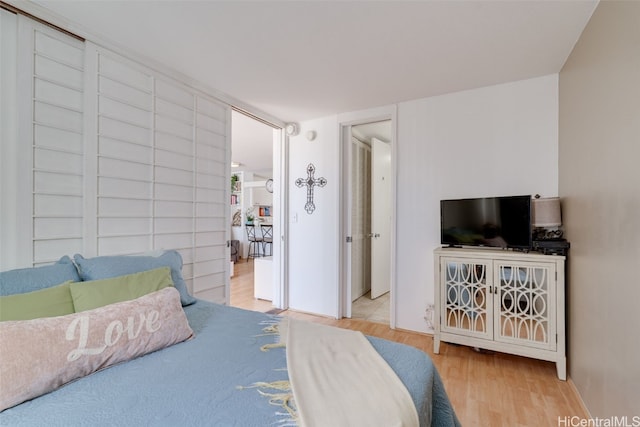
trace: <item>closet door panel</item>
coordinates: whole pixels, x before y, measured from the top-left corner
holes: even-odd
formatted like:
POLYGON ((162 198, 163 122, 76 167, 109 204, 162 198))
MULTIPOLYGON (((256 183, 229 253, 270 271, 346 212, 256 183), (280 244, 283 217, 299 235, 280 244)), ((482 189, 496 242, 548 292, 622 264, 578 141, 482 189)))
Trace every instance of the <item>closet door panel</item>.
POLYGON ((34 123, 72 132, 78 134, 82 134, 83 122, 82 111, 78 110, 72 110, 64 106, 51 104, 38 99, 34 93, 35 99, 33 117, 34 123))
POLYGON ((154 246, 178 249, 183 258, 183 275, 188 286, 192 288, 193 267, 192 260, 194 224, 194 147, 193 136, 194 96, 188 88, 177 82, 156 78, 154 84, 154 195, 156 203, 156 216, 154 220, 154 246), (157 207, 161 204, 174 207, 159 213, 157 207))
POLYGON ((152 96, 153 78, 151 73, 133 63, 122 60, 116 55, 104 50, 97 50, 91 45, 91 57, 96 62, 91 65, 96 74, 92 89, 97 108, 95 119, 96 136, 94 140, 96 157, 95 170, 89 169, 92 174, 93 201, 97 214, 87 236, 90 248, 95 248, 95 253, 89 255, 137 254, 151 249, 153 222, 153 100, 152 96))
POLYGON ((191 139, 186 139, 176 136, 160 132, 156 132, 155 139, 155 149, 162 150, 177 153, 189 156, 193 154, 193 145, 191 139))
POLYGON ((135 218, 144 217, 151 218, 151 204, 146 200, 135 200, 120 198, 115 198, 103 196, 99 198, 98 203, 99 218, 107 218, 111 217, 122 218, 135 218))
POLYGON ((50 195, 42 194, 35 198, 34 197, 33 214, 35 219, 48 217, 57 218, 70 218, 81 224, 81 221, 76 221, 83 209, 83 198, 81 195, 77 196, 61 195, 50 195))
POLYGON ((98 190, 101 197, 119 198, 145 200, 151 200, 152 194, 152 186, 150 182, 138 181, 120 178, 103 177, 98 178, 98 190))
POLYGON ((210 98, 202 96, 197 96, 197 114, 206 116, 219 122, 225 125, 221 127, 219 134, 224 135, 226 134, 226 125, 229 119, 228 115, 229 113, 229 107, 210 98))
MULTIPOLYGON (((197 118, 198 124, 201 129, 213 132, 219 135, 225 135, 225 123, 224 116, 209 116, 204 113, 198 113, 197 118)), ((216 109, 212 114, 216 114, 216 109)))
POLYGON ((218 189, 218 190, 222 189, 226 182, 225 177, 218 176, 214 175, 210 175, 203 173, 198 173, 196 177, 199 187, 209 189, 218 189))
POLYGON ((20 234, 16 260, 37 265, 55 261, 65 254, 81 253, 87 257, 118 254, 137 254, 156 249, 177 249, 184 259, 183 274, 192 292, 225 303, 228 284, 228 196, 230 107, 180 81, 168 77, 132 59, 128 59, 88 41, 84 42, 21 16, 16 18, 16 73, 17 89, 16 150, 15 192, 20 206, 15 207, 16 236, 20 234))
POLYGON ((37 55, 34 59, 34 63, 35 75, 39 78, 45 79, 52 82, 61 84, 67 87, 73 88, 82 92, 84 83, 83 81, 84 75, 82 68, 82 64, 69 65, 66 63, 51 59, 45 56, 37 55))
POLYGON ((54 238, 50 239, 40 238, 34 239, 33 250, 33 265, 37 266, 50 263, 54 260, 58 260, 61 256, 61 254, 70 253, 68 254, 80 253, 82 250, 82 238, 80 237, 74 238, 66 235, 64 238, 54 238))
MULTIPOLYGON (((119 82, 134 89, 151 94, 152 92, 153 83, 150 74, 147 70, 141 70, 145 67, 133 67, 129 61, 125 61, 114 54, 110 54, 105 50, 100 50, 98 61, 98 65, 99 75, 107 77, 114 81, 119 82)), ((101 92, 104 88, 100 88, 101 92)))
POLYGON ((214 155, 211 159, 207 159, 199 155, 196 159, 196 169, 199 171, 203 171, 220 169, 224 168, 224 161, 223 156, 225 156, 225 152, 217 153, 216 154, 214 150, 214 155), (220 157, 219 159, 214 157, 220 157))
POLYGON ((225 208, 224 204, 203 202, 201 203, 196 203, 196 217, 223 217, 225 208))
POLYGON ((176 217, 172 218, 155 218, 154 222, 155 226, 154 229, 155 233, 191 233, 193 229, 193 218, 183 218, 176 217))
POLYGON ((68 173, 79 176, 82 175, 83 171, 82 165, 83 159, 81 154, 64 151, 55 150, 41 145, 34 148, 34 168, 38 170, 44 170, 56 172, 62 174, 68 173))
POLYGON ((146 165, 151 165, 152 159, 152 149, 148 146, 135 144, 116 140, 105 137, 98 137, 98 155, 102 158, 118 159, 127 160, 136 163, 140 163, 146 165))
POLYGON ((124 103, 142 108, 148 108, 152 101, 152 94, 142 89, 138 89, 127 84, 116 80, 115 79, 107 76, 101 75, 98 78, 98 89, 100 93, 108 96, 115 100, 118 100, 124 103))
POLYGON ((199 128, 196 132, 196 141, 199 143, 206 143, 206 144, 219 149, 225 149, 225 139, 224 135, 221 135, 215 132, 199 128))
POLYGON ((50 105, 55 105, 74 111, 82 111, 83 105, 83 94, 81 89, 75 89, 63 86, 59 83, 49 82, 40 77, 35 80, 35 98, 50 105))
POLYGON ((151 220, 147 218, 101 218, 98 222, 98 234, 102 236, 136 235, 141 235, 148 234, 151 228, 151 220))
POLYGON ((203 296, 225 295, 228 283, 228 275, 223 273, 228 265, 228 250, 225 243, 229 236, 229 214, 227 205, 228 193, 228 176, 226 164, 228 156, 228 126, 230 118, 230 110, 206 97, 198 96, 196 100, 196 116, 195 139, 196 160, 195 165, 196 178, 195 199, 196 204, 194 286, 203 296))
POLYGON ((173 104, 185 107, 186 109, 193 110, 194 104, 194 94, 187 88, 178 82, 165 80, 166 79, 157 79, 155 83, 155 93, 156 97, 167 101, 173 104))
POLYGON ((74 218, 42 218, 36 217, 34 220, 34 234, 41 237, 43 239, 54 239, 67 238, 71 236, 78 238, 82 237, 82 224, 74 218))
POLYGON ((83 89, 84 67, 84 44, 76 39, 35 22, 23 16, 18 16, 19 35, 17 48, 19 57, 18 68, 19 79, 17 89, 20 99, 28 99, 32 102, 18 104, 20 119, 16 150, 17 156, 25 167, 20 167, 18 172, 21 183, 20 198, 23 202, 17 208, 18 216, 29 221, 20 222, 20 238, 32 241, 18 258, 29 261, 33 265, 40 265, 55 261, 65 254, 71 255, 82 250, 84 163, 83 129, 84 96, 83 89))
POLYGON ((101 236, 98 243, 98 248, 100 255, 119 255, 128 253, 133 254, 143 253, 149 249, 149 234, 146 233, 142 235, 134 235, 113 237, 101 236), (122 248, 127 248, 126 250, 122 248))
POLYGON ((194 179, 193 173, 187 170, 182 170, 165 167, 157 166, 155 168, 155 179, 156 183, 173 183, 192 188, 194 179))
POLYGON ((99 136, 141 145, 151 145, 151 132, 149 127, 144 127, 117 120, 101 114, 98 119, 98 128, 99 136))
MULTIPOLYGON (((164 248, 168 249, 175 248, 179 250, 183 258, 183 265, 189 265, 190 261, 186 258, 185 253, 193 247, 193 236, 192 231, 188 233, 178 233, 156 234, 154 237, 155 248, 160 249, 164 248)), ((185 275, 185 280, 191 278, 191 276, 185 275)))
POLYGON ((169 117, 172 117, 182 122, 187 123, 193 123, 193 117, 194 113, 192 108, 183 107, 182 105, 172 103, 161 98, 157 96, 155 107, 158 114, 169 117))
POLYGON ((35 124, 34 127, 34 140, 38 141, 38 146, 44 148, 48 148, 56 150, 61 150, 81 154, 83 153, 83 141, 82 134, 75 131, 70 131, 43 125, 35 124))
POLYGON ((175 152, 156 149, 155 154, 155 161, 156 165, 164 166, 170 168, 174 168, 193 172, 193 154, 189 155, 185 155, 175 152))
POLYGON ((71 37, 32 21, 25 17, 24 20, 28 20, 35 30, 35 38, 34 51, 38 55, 50 58, 58 62, 69 65, 75 68, 82 69, 84 62, 84 49, 81 42, 71 37))
POLYGON ((66 173, 60 173, 52 171, 40 171, 36 170, 34 173, 34 178, 33 191, 36 198, 43 194, 54 195, 69 195, 82 196, 83 182, 83 178, 81 175, 77 175, 66 173))
POLYGON ((101 96, 99 100, 99 110, 101 115, 117 120, 117 121, 129 123, 144 128, 149 129, 151 126, 151 114, 149 110, 144 108, 139 107, 116 100, 110 98, 106 96, 101 96))
POLYGON ((137 162, 117 159, 106 157, 100 157, 98 161, 98 172, 101 177, 112 177, 140 181, 150 181, 150 178, 148 168, 143 166, 147 165, 143 162, 137 162))
POLYGON ((171 217, 190 217, 192 214, 193 208, 193 204, 189 202, 164 201, 156 200, 154 206, 155 216, 156 218, 171 217))
POLYGON ((155 188, 155 195, 156 199, 160 200, 169 201, 184 201, 193 202, 193 191, 192 187, 186 186, 173 185, 165 184, 157 184, 155 188))
POLYGON ((156 117, 156 131, 165 133, 182 138, 186 140, 191 140, 193 131, 192 124, 181 121, 170 117, 164 116, 157 114, 156 117))

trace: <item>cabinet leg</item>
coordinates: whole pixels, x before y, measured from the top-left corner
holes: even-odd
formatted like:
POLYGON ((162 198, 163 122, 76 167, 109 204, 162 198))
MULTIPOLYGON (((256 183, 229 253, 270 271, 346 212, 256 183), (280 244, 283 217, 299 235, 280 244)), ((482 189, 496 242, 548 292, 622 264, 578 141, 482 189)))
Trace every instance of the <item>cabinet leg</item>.
POLYGON ((566 368, 566 359, 564 356, 562 359, 556 362, 557 374, 558 378, 561 380, 566 381, 567 377, 566 368))
POLYGON ((439 354, 440 343, 440 339, 438 335, 434 335, 433 337, 434 341, 434 352, 435 354, 439 354))

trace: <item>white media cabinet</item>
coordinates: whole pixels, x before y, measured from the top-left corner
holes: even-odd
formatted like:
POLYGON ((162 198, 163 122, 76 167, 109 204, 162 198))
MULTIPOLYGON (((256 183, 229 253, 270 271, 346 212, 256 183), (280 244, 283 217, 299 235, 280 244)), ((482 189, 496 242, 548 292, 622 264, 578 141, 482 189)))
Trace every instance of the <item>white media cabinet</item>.
POLYGON ((434 251, 435 259, 435 314, 434 353, 438 354, 441 341, 556 362, 557 376, 562 380, 566 380, 565 325, 565 256, 479 248, 439 248, 434 251))

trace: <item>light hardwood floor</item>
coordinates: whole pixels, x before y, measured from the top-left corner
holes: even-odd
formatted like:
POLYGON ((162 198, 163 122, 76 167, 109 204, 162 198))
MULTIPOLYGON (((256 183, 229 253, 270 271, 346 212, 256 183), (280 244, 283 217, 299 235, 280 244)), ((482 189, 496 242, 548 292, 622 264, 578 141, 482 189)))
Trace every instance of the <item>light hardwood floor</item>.
POLYGON ((265 312, 270 310, 274 307, 271 302, 254 298, 254 289, 253 285, 254 281, 253 258, 247 259, 243 258, 234 264, 234 274, 230 281, 230 305, 255 311, 265 312))
MULTIPOLYGON (((433 336, 407 331, 390 329, 387 325, 358 319, 334 319, 286 310, 282 315, 359 331, 367 335, 374 336, 410 345, 420 349, 430 355, 445 385, 446 390, 462 425, 484 427, 521 427, 528 426, 535 427, 569 425, 558 422, 559 417, 563 419, 575 416, 585 420, 587 416, 570 381, 560 381, 556 375, 555 364, 522 357, 493 352, 479 353, 467 347, 442 343, 440 355, 433 354, 433 336)), ((231 305, 253 310, 266 312, 273 308, 270 302, 253 299, 253 276, 252 261, 236 263, 235 274, 231 281, 231 305)))

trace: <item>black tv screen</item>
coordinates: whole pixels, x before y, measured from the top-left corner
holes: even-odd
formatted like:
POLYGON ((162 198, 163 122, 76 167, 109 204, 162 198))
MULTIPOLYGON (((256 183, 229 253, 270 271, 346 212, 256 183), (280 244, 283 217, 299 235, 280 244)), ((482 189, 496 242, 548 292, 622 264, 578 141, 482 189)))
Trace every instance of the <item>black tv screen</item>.
POLYGON ((521 196, 493 197, 449 200, 441 200, 441 241, 442 245, 459 246, 479 246, 527 249, 531 249, 531 195, 521 196))

